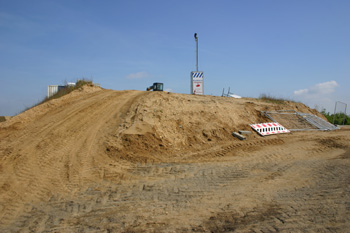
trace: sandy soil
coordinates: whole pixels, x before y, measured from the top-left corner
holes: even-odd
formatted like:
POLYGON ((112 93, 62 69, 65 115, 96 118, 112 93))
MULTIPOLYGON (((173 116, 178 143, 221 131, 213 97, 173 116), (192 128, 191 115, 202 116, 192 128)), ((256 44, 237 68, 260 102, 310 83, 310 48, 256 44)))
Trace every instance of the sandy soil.
POLYGON ((254 132, 243 142, 231 135, 233 131, 251 130, 248 124, 270 121, 259 112, 274 110, 296 110, 300 112, 320 114, 300 103, 272 104, 253 99, 235 99, 223 97, 183 95, 163 92, 115 91, 92 87, 85 87, 80 90, 29 110, 0 124, 0 232, 349 232, 350 225, 350 127, 331 132, 311 131, 261 137, 254 132))

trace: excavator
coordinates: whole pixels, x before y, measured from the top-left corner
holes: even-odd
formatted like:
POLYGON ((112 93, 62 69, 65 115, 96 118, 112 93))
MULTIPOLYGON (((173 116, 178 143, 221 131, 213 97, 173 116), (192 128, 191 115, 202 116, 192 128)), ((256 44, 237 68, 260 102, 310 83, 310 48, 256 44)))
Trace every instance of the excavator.
POLYGON ((152 83, 154 84, 146 89, 148 91, 154 90, 152 91, 163 91, 163 83, 152 83))

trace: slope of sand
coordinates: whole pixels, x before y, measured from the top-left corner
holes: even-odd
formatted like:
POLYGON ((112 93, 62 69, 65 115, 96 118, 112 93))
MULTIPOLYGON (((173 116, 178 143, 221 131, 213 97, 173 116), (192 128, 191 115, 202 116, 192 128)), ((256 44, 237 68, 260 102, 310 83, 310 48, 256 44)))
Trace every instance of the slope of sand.
POLYGON ((346 232, 350 227, 350 184, 349 129, 327 132, 314 131, 264 137, 252 133, 245 142, 231 136, 233 131, 250 130, 249 124, 269 121, 259 111, 288 110, 322 115, 300 103, 273 104, 247 98, 239 99, 209 96, 197 96, 162 92, 116 91, 86 86, 81 89, 59 99, 53 100, 29 110, 0 124, 0 231, 71 232, 126 232, 130 231, 169 232, 193 232, 256 231, 271 232, 281 230, 292 232, 299 231, 331 231, 346 232))

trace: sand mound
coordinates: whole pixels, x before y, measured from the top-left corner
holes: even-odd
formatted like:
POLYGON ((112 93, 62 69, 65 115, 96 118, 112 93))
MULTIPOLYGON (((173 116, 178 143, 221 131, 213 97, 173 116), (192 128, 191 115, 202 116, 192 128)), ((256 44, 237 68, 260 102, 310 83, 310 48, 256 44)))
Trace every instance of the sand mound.
MULTIPOLYGON (((114 154, 126 153, 128 158, 141 159, 138 155, 148 156, 149 159, 156 161, 163 161, 168 159, 180 151, 193 151, 202 150, 224 142, 232 141, 232 132, 240 130, 251 130, 249 124, 271 121, 260 113, 261 111, 282 110, 294 110, 302 112, 317 114, 321 117, 324 117, 316 111, 311 109, 300 103, 288 102, 284 104, 272 104, 253 99, 236 99, 224 97, 204 96, 198 96, 160 92, 150 92, 144 97, 133 103, 126 114, 113 137, 108 136, 107 147, 107 153, 111 156, 114 154)), ((256 139, 260 137, 253 134, 256 139)))
MULTIPOLYGON (((178 162, 198 156, 198 151, 204 151, 214 147, 222 146, 233 142, 232 132, 239 130, 250 130, 249 124, 269 121, 259 112, 270 110, 295 110, 301 112, 319 114, 300 103, 287 102, 283 104, 273 104, 246 98, 238 99, 209 96, 198 96, 160 92, 126 91, 116 91, 87 86, 64 97, 43 104, 29 110, 0 124, 0 224, 10 224, 19 213, 26 212, 34 204, 46 201, 53 197, 70 195, 87 189, 91 183, 111 181, 116 182, 127 179, 132 179, 132 175, 125 172, 132 164, 176 161, 178 162)), ((265 140, 253 133, 249 140, 265 140)), ((269 143, 284 143, 276 140, 269 143)))
MULTIPOLYGON (((300 103, 288 102, 284 104, 273 104, 247 98, 237 99, 224 97, 206 96, 199 96, 161 92, 121 91, 106 90, 92 86, 86 86, 61 98, 50 101, 29 110, 1 124, 1 136, 6 139, 1 142, 2 148, 20 148, 28 137, 39 145, 30 144, 33 147, 58 152, 60 148, 67 146, 68 141, 83 140, 83 145, 93 132, 93 138, 89 142, 89 147, 116 161, 136 162, 165 161, 180 151, 194 151, 233 140, 231 132, 239 130, 251 130, 248 124, 271 121, 262 115, 260 111, 283 110, 295 110, 301 112, 317 114, 322 117, 317 111, 311 109, 300 103), (50 142, 51 139, 52 143, 43 144, 44 141, 50 142)), ((75 147, 84 146, 75 144, 75 147)), ((260 136, 253 134, 255 138, 260 136)))

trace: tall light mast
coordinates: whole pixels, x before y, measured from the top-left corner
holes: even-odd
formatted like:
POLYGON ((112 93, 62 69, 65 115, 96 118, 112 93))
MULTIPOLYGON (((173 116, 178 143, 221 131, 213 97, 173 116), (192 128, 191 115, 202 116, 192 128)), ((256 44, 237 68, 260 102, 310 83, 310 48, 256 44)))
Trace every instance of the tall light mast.
POLYGON ((194 36, 196 43, 196 70, 198 73, 198 40, 197 33, 195 33, 194 36))
POLYGON ((204 95, 204 73, 203 71, 199 71, 198 66, 198 40, 197 33, 195 33, 194 36, 196 43, 196 71, 192 71, 191 74, 191 94, 200 95, 204 95))

